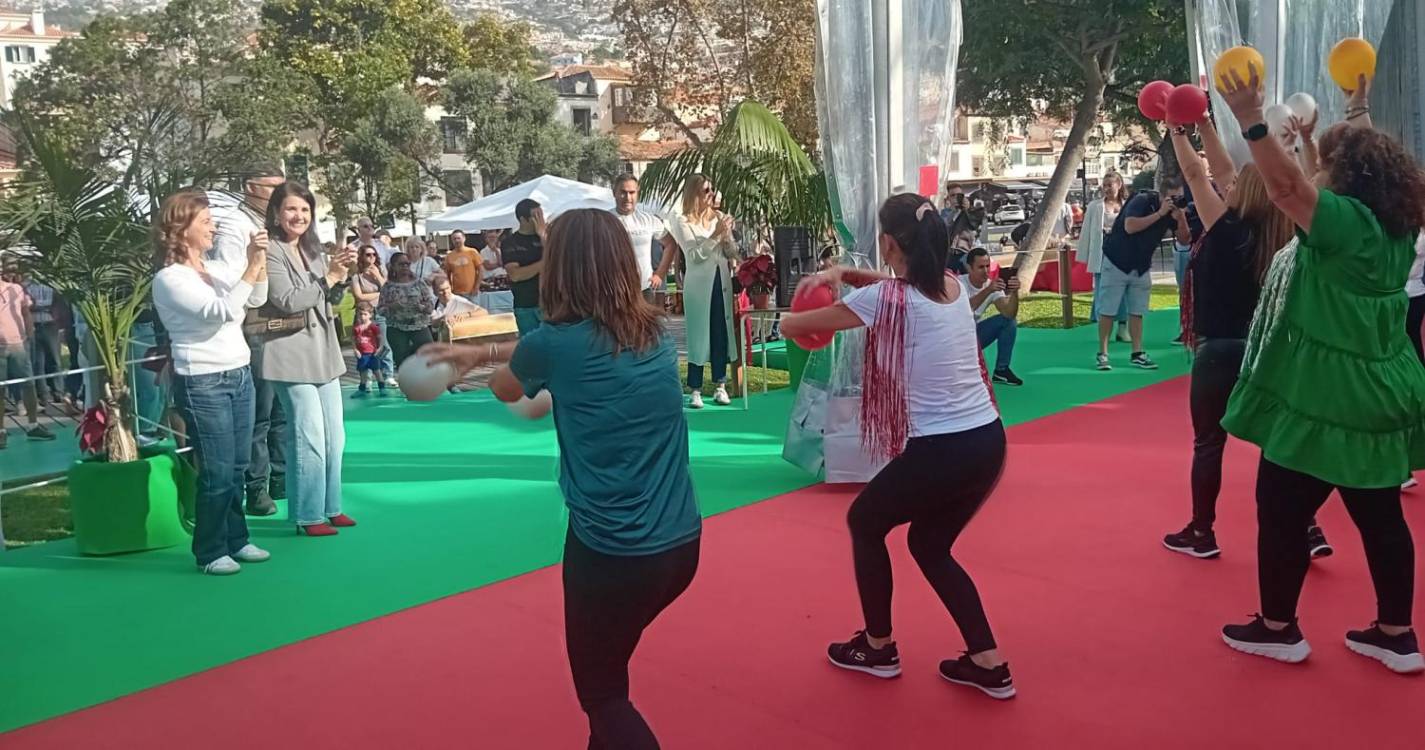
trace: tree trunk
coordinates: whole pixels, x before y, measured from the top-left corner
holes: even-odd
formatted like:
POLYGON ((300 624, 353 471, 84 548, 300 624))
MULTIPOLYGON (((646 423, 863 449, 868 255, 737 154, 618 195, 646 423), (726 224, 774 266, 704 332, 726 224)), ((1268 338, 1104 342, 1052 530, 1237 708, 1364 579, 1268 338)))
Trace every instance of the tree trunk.
POLYGON ((1096 122, 1104 99, 1104 85, 1100 83, 1090 87, 1077 109, 1070 132, 1045 194, 1032 220, 1030 229, 1015 262, 1022 285, 1021 294, 1028 294, 1043 258, 1053 227, 1083 160, 1089 132, 1096 122))
POLYGON ((106 396, 101 402, 105 418, 104 451, 109 463, 122 463, 138 460, 139 456, 136 441, 130 429, 123 406, 128 390, 122 386, 117 389, 106 387, 106 396))

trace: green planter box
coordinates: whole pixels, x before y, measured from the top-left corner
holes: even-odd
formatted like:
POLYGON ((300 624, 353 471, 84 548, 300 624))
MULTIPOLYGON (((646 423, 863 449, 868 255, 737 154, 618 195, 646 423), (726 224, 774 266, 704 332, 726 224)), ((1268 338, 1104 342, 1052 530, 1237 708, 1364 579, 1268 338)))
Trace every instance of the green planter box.
POLYGON ((144 449, 141 460, 118 464, 92 459, 77 462, 69 472, 71 510, 77 548, 82 555, 105 555, 170 547, 190 542, 191 516, 196 486, 193 470, 167 445, 144 449))

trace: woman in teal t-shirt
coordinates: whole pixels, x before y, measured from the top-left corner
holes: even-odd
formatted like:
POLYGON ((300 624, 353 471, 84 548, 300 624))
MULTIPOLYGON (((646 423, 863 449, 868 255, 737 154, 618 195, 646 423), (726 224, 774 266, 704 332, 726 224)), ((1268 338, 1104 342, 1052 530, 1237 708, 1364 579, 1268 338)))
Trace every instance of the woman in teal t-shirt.
POLYGON ((1412 623, 1414 547, 1401 507, 1400 488, 1412 469, 1425 467, 1425 374, 1399 321, 1406 316, 1405 282, 1414 256, 1414 242, 1425 216, 1425 175, 1398 142, 1371 127, 1368 102, 1369 82, 1362 76, 1348 103, 1347 122, 1331 127, 1320 140, 1318 173, 1310 181, 1265 125, 1256 72, 1249 81, 1225 80, 1226 100, 1241 124, 1272 201, 1299 226, 1298 242, 1277 254, 1268 275, 1249 334, 1240 377, 1222 424, 1228 432, 1262 448, 1256 491, 1259 523, 1258 558, 1262 611, 1251 623, 1224 627, 1224 641, 1239 651, 1289 662, 1303 661, 1311 651, 1296 622, 1296 608, 1310 560, 1301 540, 1314 514, 1336 490, 1361 533, 1378 603, 1377 622, 1367 629, 1346 633, 1346 646, 1399 672, 1425 671, 1412 623))
POLYGON ((544 324, 514 344, 474 346, 431 345, 422 350, 464 372, 487 362, 510 360, 489 382, 497 398, 510 403, 547 389, 551 397, 560 450, 559 482, 570 514, 563 569, 567 647, 577 696, 590 721, 590 747, 657 748, 655 736, 629 700, 628 663, 644 629, 689 586, 698 565, 701 522, 689 473, 688 430, 683 408, 676 349, 661 320, 661 312, 644 301, 633 249, 621 224, 608 211, 578 210, 565 213, 549 226, 539 297, 544 324))

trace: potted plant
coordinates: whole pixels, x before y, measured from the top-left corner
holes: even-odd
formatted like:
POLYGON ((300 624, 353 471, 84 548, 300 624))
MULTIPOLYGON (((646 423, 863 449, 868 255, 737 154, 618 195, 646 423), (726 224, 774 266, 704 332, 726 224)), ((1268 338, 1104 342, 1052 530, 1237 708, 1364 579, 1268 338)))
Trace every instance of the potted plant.
POLYGON ((74 464, 69 474, 71 509, 78 546, 83 553, 100 554, 173 546, 188 539, 179 515, 179 483, 184 467, 171 449, 139 452, 133 431, 126 360, 132 329, 147 303, 153 275, 147 213, 130 190, 130 180, 110 180, 69 153, 57 142, 21 118, 15 131, 27 160, 25 176, 11 185, 0 206, 0 230, 26 275, 51 287, 76 307, 87 325, 105 380, 97 405, 86 414, 80 430, 88 457, 74 464))
POLYGON ((770 295, 777 285, 777 269, 775 261, 770 254, 760 254, 742 262, 736 271, 737 280, 747 290, 749 301, 754 309, 768 309, 770 295))

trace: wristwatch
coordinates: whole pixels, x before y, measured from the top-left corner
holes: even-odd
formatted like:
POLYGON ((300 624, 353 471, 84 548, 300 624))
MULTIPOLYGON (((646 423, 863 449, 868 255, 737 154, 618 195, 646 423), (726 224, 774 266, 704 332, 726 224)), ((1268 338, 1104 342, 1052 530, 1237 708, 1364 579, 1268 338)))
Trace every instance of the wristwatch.
POLYGON ((1243 137, 1249 142, 1257 141, 1267 137, 1269 134, 1269 127, 1263 122, 1251 126, 1243 132, 1243 137))

